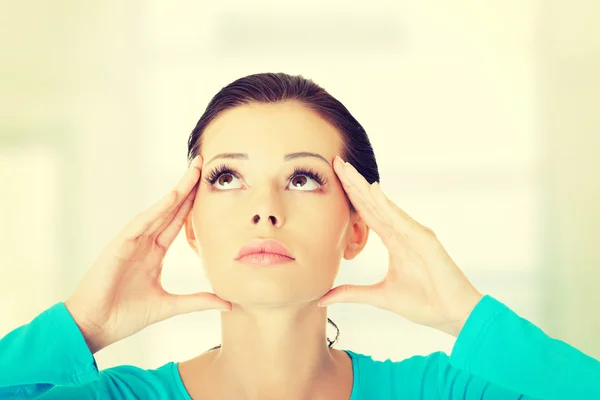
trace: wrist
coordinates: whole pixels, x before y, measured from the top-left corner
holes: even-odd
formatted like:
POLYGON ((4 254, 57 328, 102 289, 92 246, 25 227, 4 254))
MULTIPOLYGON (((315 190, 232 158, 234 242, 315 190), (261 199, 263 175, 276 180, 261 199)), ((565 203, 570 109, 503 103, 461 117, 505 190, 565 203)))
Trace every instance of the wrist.
POLYGON ((457 338, 461 331, 473 310, 483 297, 481 293, 475 290, 458 303, 456 316, 448 319, 446 323, 436 328, 457 338))
POLYGON ((86 318, 80 315, 69 301, 65 301, 64 304, 78 328, 84 339, 91 353, 94 354, 107 346, 105 339, 104 341, 105 336, 100 327, 93 323, 92 323, 86 318))

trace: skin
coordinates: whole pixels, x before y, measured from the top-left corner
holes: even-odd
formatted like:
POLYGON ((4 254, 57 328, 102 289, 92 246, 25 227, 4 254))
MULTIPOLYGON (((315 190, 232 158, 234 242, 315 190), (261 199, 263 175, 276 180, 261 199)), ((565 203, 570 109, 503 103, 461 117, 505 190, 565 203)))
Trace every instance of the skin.
POLYGON ((346 399, 350 397, 353 379, 351 362, 346 353, 328 347, 326 341, 326 308, 317 307, 317 302, 332 288, 342 258, 350 260, 361 252, 367 241, 369 229, 359 214, 350 212, 349 200, 333 167, 334 158, 342 152, 341 136, 333 126, 301 103, 291 101, 277 104, 255 104, 240 106, 220 114, 204 131, 201 152, 203 163, 201 180, 193 207, 185 223, 186 236, 191 248, 200 256, 207 277, 216 295, 232 304, 232 310, 222 313, 222 345, 220 349, 179 364, 180 375, 193 398, 254 399, 346 399), (239 248, 249 240, 257 238, 273 238, 282 242, 292 251, 295 261, 280 266, 258 267, 244 265, 234 260, 239 248), (212 169, 223 162, 240 174, 212 188, 204 179, 212 169), (287 179, 296 166, 306 166, 319 172, 327 182, 322 186, 306 176, 296 188, 287 179), (248 159, 220 159, 211 161, 218 153, 248 153, 248 159), (325 158, 303 157, 284 161, 284 155, 297 152, 313 152, 325 158))

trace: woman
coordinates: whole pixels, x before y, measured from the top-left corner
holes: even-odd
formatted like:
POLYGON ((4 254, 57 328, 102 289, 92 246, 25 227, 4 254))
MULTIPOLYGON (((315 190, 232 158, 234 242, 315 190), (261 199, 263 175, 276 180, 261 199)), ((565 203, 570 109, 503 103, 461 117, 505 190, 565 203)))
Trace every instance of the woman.
POLYGON ((28 324, 13 331, 0 341, 0 398, 5 399, 106 399, 454 399, 600 399, 600 363, 565 343, 549 337, 494 298, 480 293, 457 267, 430 229, 413 220, 382 193, 374 154, 365 131, 341 103, 308 79, 281 74, 258 74, 241 78, 221 90, 212 100, 190 136, 188 147, 189 169, 174 189, 154 206, 139 215, 110 242, 69 299, 51 307, 28 324), (341 302, 367 303, 457 337, 451 356, 438 352, 397 362, 378 362, 365 355, 332 349, 334 341, 326 340, 327 305, 341 302), (185 362, 166 364, 152 371, 126 365, 99 371, 92 354, 152 324, 178 314, 211 309, 221 309, 222 345, 185 362), (188 242, 201 259, 214 292, 172 296, 160 284, 161 263, 169 247, 184 225, 188 242), (362 251, 372 228, 389 250, 389 273, 376 285, 332 287, 342 258, 351 259, 362 251))

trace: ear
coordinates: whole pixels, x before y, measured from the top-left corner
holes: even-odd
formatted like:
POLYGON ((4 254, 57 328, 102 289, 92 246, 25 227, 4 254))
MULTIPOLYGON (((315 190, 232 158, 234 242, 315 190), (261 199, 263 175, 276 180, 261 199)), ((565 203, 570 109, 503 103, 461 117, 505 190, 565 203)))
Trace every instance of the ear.
POLYGON ((192 217, 192 213, 190 212, 187 217, 184 224, 184 227, 187 241, 190 246, 194 251, 197 254, 199 254, 199 250, 197 246, 196 238, 195 233, 193 228, 192 217))
POLYGON ((351 260, 357 256, 363 249, 367 242, 368 237, 370 229, 366 223, 362 219, 357 212, 353 212, 353 214, 351 217, 351 225, 349 229, 350 233, 349 232, 350 237, 345 250, 343 256, 346 260, 351 260))

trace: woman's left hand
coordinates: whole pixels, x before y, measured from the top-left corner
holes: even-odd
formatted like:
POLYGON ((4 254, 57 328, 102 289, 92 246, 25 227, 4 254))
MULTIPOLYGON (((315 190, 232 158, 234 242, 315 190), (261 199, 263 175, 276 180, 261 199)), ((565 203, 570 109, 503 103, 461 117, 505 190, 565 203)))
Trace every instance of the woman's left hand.
POLYGON ((336 303, 360 303, 369 304, 395 313, 413 322, 440 330, 452 335, 457 336, 470 313, 483 296, 469 281, 464 274, 447 253, 432 230, 418 223, 385 196, 377 183, 369 184, 355 168, 336 157, 334 168, 350 200, 363 220, 382 240, 389 252, 389 265, 387 274, 383 280, 373 285, 342 285, 332 289, 319 299, 319 305, 324 306, 336 303))

